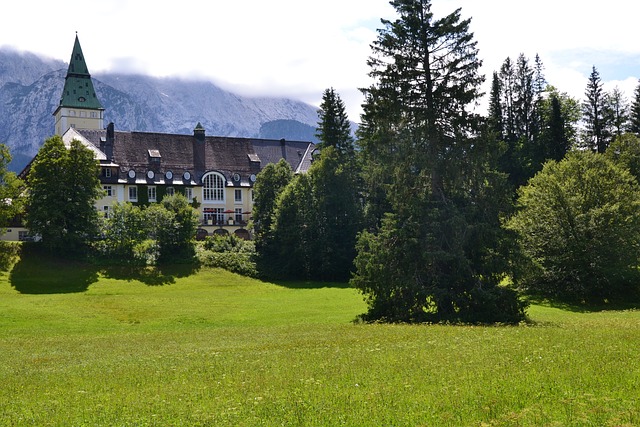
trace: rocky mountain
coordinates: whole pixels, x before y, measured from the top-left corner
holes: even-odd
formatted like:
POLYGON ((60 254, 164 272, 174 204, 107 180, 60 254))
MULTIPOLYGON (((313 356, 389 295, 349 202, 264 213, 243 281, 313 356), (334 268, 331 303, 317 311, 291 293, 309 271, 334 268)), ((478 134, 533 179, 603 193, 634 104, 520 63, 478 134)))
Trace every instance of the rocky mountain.
MULTIPOLYGON (((92 74, 96 92, 105 110, 105 125, 112 121, 118 130, 147 131, 170 133, 191 133, 198 121, 204 126, 208 135, 251 137, 315 141, 315 129, 318 119, 316 107, 294 100, 283 98, 264 98, 240 96, 224 90, 210 82, 171 78, 156 78, 142 75, 102 74, 92 74)), ((58 104, 63 88, 67 65, 59 61, 46 60, 31 54, 24 54, 0 49, 0 142, 10 146, 13 159, 11 170, 18 171, 35 155, 45 139, 52 135, 54 130, 53 112, 58 104)))

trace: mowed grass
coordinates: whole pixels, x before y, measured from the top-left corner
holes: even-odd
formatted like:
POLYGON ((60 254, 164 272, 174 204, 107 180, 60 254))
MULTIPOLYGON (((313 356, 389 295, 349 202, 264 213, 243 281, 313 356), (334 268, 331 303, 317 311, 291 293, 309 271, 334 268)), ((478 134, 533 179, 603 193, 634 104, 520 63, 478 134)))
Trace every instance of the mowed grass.
POLYGON ((528 312, 533 323, 517 327, 419 326, 352 323, 366 308, 360 294, 344 285, 303 283, 272 284, 244 278, 221 270, 205 269, 194 272, 175 270, 136 272, 101 271, 87 266, 42 259, 37 262, 19 262, 10 273, 0 273, 0 425, 15 426, 510 426, 640 426, 640 312, 630 310, 583 313, 534 304, 528 312))

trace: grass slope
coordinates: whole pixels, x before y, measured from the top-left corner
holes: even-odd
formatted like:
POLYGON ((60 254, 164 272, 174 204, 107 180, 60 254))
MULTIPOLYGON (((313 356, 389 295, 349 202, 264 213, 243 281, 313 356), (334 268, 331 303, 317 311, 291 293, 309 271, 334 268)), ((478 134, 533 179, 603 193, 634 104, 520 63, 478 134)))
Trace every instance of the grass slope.
POLYGON ((630 311, 581 313, 535 304, 529 311, 535 326, 495 327, 364 325, 350 322, 366 308, 360 295, 351 288, 302 283, 278 285, 247 279, 221 270, 207 269, 190 273, 178 270, 136 272, 133 276, 123 271, 102 271, 78 264, 60 264, 54 260, 22 261, 9 273, 0 273, 0 425, 79 426, 339 426, 607 426, 640 426, 640 312, 630 311), (55 293, 47 289, 47 283, 55 284, 55 293))

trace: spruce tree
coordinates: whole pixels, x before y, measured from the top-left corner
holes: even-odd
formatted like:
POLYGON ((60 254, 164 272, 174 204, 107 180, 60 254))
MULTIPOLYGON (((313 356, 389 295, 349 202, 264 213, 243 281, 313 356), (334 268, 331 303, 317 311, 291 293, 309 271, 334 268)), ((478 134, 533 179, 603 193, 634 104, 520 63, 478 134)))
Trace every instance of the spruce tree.
POLYGON ((513 292, 496 286, 506 268, 496 250, 502 237, 498 214, 505 192, 487 154, 486 142, 478 136, 478 118, 470 112, 478 99, 483 78, 479 73, 480 61, 473 36, 469 31, 470 20, 462 20, 460 9, 440 19, 434 18, 429 0, 396 0, 391 2, 399 17, 394 21, 384 20, 369 61, 374 84, 365 90, 364 112, 360 135, 368 189, 376 189, 367 202, 380 203, 379 196, 383 195, 388 212, 379 219, 379 227, 361 234, 357 245, 356 270, 352 283, 365 294, 370 308, 364 318, 391 321, 409 321, 516 322, 522 319, 522 308, 513 292))
POLYGON ((630 107, 629 116, 629 131, 634 133, 640 136, 640 79, 635 89, 632 102, 630 107))
POLYGON ((629 120, 628 105, 627 101, 622 91, 616 86, 607 97, 607 110, 610 127, 609 135, 614 138, 623 134, 628 127, 629 120))
POLYGON ((592 71, 589 77, 587 87, 585 93, 585 99, 582 104, 583 118, 585 129, 583 137, 583 144, 584 146, 600 153, 605 151, 608 144, 606 133, 606 94, 603 89, 603 84, 600 76, 595 66, 593 66, 592 71))
POLYGON ((351 127, 343 101, 333 88, 329 88, 324 91, 321 105, 318 112, 319 120, 316 135, 319 141, 319 149, 331 146, 335 147, 340 154, 351 157, 354 155, 354 140, 351 134, 351 127))

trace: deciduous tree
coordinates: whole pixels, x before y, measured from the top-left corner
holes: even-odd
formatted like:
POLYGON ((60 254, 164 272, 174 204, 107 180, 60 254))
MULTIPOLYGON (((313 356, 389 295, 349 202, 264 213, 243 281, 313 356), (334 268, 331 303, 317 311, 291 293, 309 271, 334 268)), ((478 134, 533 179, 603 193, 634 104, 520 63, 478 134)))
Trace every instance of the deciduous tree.
POLYGON ((544 169, 519 190, 519 212, 509 221, 509 227, 517 232, 530 264, 518 282, 531 291, 575 301, 601 302, 606 299, 626 299, 637 298, 638 285, 640 277, 638 271, 640 236, 640 186, 628 171, 616 165, 600 154, 582 151, 571 153, 560 162, 551 161, 545 164, 544 169))
POLYGON ((3 234, 4 229, 14 217, 22 212, 23 202, 24 183, 16 177, 15 173, 8 171, 8 165, 11 160, 9 149, 6 145, 0 143, 0 234, 3 234))
POLYGON ((26 214, 27 225, 31 232, 42 237, 43 244, 50 250, 59 253, 79 252, 98 236, 98 216, 95 203, 102 193, 99 178, 99 168, 93 152, 76 140, 72 140, 68 149, 58 135, 46 140, 33 162, 27 179, 28 191, 26 214))

